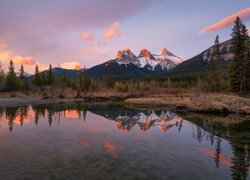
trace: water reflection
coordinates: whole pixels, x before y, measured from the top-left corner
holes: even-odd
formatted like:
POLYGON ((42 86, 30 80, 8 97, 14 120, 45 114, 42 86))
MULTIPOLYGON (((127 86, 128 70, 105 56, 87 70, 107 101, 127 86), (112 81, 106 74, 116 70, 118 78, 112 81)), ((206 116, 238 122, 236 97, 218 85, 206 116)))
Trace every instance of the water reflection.
MULTIPOLYGON (((225 166, 230 168, 231 178, 234 179, 246 179, 248 178, 250 163, 250 122, 248 121, 249 117, 229 116, 225 117, 219 116, 214 116, 191 114, 192 113, 178 115, 168 110, 159 110, 155 111, 149 110, 137 110, 125 108, 117 105, 113 106, 101 106, 95 105, 89 106, 78 103, 74 103, 70 104, 62 104, 40 105, 0 109, 0 129, 8 128, 10 132, 13 132, 17 126, 27 126, 33 123, 37 126, 39 126, 39 122, 46 119, 49 126, 60 126, 61 119, 67 120, 74 119, 79 119, 83 127, 86 122, 92 120, 86 116, 89 112, 102 117, 114 124, 117 129, 128 132, 132 131, 149 132, 153 129, 164 134, 173 128, 179 133, 186 130, 191 131, 193 139, 200 143, 197 156, 203 156, 213 160, 214 166, 219 169, 225 166), (223 149, 223 143, 228 142, 231 148, 229 149, 223 149), (210 145, 206 146, 207 141, 210 145)), ((119 152, 128 150, 123 145, 117 144, 109 140, 103 140, 102 145, 103 151, 115 159, 119 158, 119 152)), ((85 138, 80 141, 80 146, 86 149, 92 148, 96 142, 89 138, 85 138)))
POLYGON ((23 126, 24 123, 27 124, 34 119, 35 124, 38 125, 40 118, 47 118, 50 127, 54 121, 58 121, 62 118, 83 120, 85 123, 87 111, 89 111, 102 116, 116 123, 117 128, 125 131, 129 131, 136 125, 138 125, 142 131, 147 132, 150 128, 155 127, 159 128, 162 132, 166 133, 172 126, 178 127, 178 131, 180 132, 182 127, 183 119, 172 112, 167 110, 153 111, 146 111, 140 112, 133 110, 119 109, 120 114, 118 114, 115 108, 113 112, 111 110, 108 115, 108 112, 106 111, 106 107, 100 110, 98 106, 96 107, 88 107, 79 105, 72 104, 72 106, 67 105, 63 104, 57 104, 53 105, 42 105, 19 107, 1 109, 0 118, 3 119, 4 115, 9 124, 9 130, 12 131, 15 125, 19 125, 23 126))

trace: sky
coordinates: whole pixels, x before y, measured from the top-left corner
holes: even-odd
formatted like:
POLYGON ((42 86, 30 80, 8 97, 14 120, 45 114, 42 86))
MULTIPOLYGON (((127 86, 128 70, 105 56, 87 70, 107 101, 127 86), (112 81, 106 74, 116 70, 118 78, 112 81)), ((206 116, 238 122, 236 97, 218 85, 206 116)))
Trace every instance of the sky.
POLYGON ((173 53, 185 59, 191 58, 211 46, 212 46, 216 35, 220 35, 220 41, 229 40, 234 19, 237 16, 241 17, 245 25, 250 28, 250 0, 211 0, 207 1, 193 0, 90 0, 0 0, 0 57, 1 63, 4 69, 8 68, 9 61, 13 59, 17 71, 21 63, 27 72, 34 73, 35 65, 38 64, 41 70, 47 69, 50 63, 54 67, 61 67, 71 69, 82 67, 90 68, 96 65, 115 58, 118 51, 124 49, 129 48, 134 54, 138 55, 141 49, 145 48, 149 50, 153 53, 160 53, 163 48, 166 48, 173 53))

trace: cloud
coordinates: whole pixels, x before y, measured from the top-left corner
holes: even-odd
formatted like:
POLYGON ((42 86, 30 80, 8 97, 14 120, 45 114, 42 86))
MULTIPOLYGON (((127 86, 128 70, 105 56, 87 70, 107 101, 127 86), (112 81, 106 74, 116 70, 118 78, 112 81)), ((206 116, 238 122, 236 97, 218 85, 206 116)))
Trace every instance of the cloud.
POLYGON ((80 39, 89 43, 93 44, 95 41, 95 39, 93 34, 88 32, 85 32, 80 34, 80 39))
POLYGON ((67 62, 60 64, 60 67, 66 69, 71 69, 80 70, 82 66, 81 65, 79 62, 71 61, 73 62, 67 62))
POLYGON ((117 37, 124 35, 124 34, 120 29, 120 23, 118 22, 113 22, 113 23, 110 27, 106 28, 105 27, 104 33, 104 37, 102 38, 106 41, 114 38, 117 37))
POLYGON ((0 60, 2 61, 6 61, 11 59, 11 52, 7 50, 5 51, 0 51, 0 60))
POLYGON ((224 19, 210 26, 203 29, 199 32, 199 34, 203 34, 216 31, 227 28, 233 25, 235 20, 237 16, 241 18, 241 20, 249 20, 250 18, 250 8, 246 8, 248 9, 245 9, 224 19))
POLYGON ((12 59, 14 64, 22 65, 20 64, 25 65, 35 65, 36 63, 33 59, 32 57, 26 57, 18 56, 14 56, 12 59))

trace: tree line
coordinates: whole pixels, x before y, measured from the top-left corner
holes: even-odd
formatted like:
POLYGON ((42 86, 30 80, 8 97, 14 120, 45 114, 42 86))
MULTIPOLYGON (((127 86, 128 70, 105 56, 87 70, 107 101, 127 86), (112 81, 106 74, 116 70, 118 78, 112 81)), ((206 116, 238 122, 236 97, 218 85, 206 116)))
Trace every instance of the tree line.
POLYGON ((93 91, 103 88, 114 89, 120 92, 126 93, 127 92, 142 93, 153 87, 158 88, 192 88, 197 87, 202 90, 220 92, 231 92, 238 93, 241 95, 245 95, 249 93, 250 89, 250 46, 248 30, 238 16, 232 31, 231 47, 233 55, 233 60, 229 62, 226 70, 222 66, 223 59, 221 55, 219 35, 216 37, 213 48, 213 55, 210 63, 211 65, 211 70, 206 74, 196 76, 191 78, 173 79, 168 78, 166 79, 149 79, 137 80, 115 81, 111 75, 108 75, 98 80, 90 79, 86 71, 79 71, 78 78, 70 78, 65 75, 64 77, 59 77, 54 74, 52 64, 47 71, 40 71, 37 64, 35 68, 35 74, 31 79, 24 70, 24 66, 22 64, 17 75, 15 71, 14 62, 11 60, 6 74, 0 64, 0 91, 4 91, 8 92, 13 91, 18 91, 29 90, 35 87, 41 89, 48 86, 55 86, 63 88, 69 87, 78 91, 78 95, 82 92, 93 91))

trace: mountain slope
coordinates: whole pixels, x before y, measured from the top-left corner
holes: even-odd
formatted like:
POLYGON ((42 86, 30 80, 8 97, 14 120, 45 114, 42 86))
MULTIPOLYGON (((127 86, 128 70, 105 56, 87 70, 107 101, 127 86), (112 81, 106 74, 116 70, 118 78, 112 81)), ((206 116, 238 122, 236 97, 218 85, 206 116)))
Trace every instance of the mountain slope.
POLYGON ((147 69, 141 68, 139 68, 135 65, 131 63, 125 64, 120 64, 115 61, 111 61, 113 60, 109 61, 99 65, 97 65, 87 70, 87 72, 90 78, 97 79, 102 79, 104 76, 111 75, 113 79, 125 80, 134 79, 139 79, 144 77, 144 76, 152 74, 153 72, 147 69))
MULTIPOLYGON (((197 74, 199 74, 206 73, 212 66, 212 65, 211 61, 213 57, 214 47, 212 46, 198 55, 192 58, 181 63, 171 70, 163 75, 161 76, 164 77, 184 77, 193 76, 197 74)), ((230 62, 231 59, 232 61, 233 56, 231 48, 230 40, 229 40, 220 44, 221 61, 221 65, 224 70, 227 66, 228 62, 230 62)))

